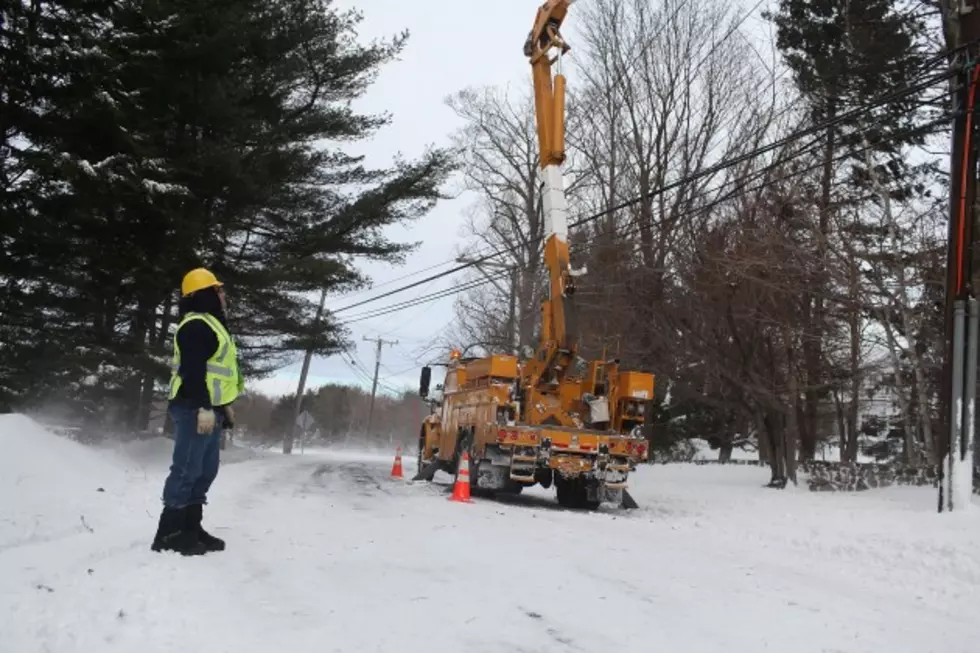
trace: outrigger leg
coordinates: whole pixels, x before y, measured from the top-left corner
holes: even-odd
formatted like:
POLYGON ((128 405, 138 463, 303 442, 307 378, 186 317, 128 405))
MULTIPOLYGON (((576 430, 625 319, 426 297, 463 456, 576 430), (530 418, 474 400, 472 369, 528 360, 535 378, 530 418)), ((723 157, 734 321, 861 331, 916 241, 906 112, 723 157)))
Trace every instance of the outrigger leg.
POLYGON ((416 475, 412 479, 412 481, 417 481, 422 480, 430 482, 432 481, 436 472, 440 466, 439 460, 435 459, 419 469, 416 475))
POLYGON ((621 507, 628 510, 640 508, 635 501, 625 488, 622 492, 622 498, 621 507))

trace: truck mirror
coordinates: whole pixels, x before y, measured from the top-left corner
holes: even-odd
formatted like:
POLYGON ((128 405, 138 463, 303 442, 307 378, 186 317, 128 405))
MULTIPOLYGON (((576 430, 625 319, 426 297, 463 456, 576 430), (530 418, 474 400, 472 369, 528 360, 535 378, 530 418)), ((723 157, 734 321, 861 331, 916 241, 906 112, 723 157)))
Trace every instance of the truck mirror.
POLYGON ((431 376, 431 368, 428 366, 421 368, 419 391, 420 396, 424 399, 428 398, 429 391, 429 387, 431 376))

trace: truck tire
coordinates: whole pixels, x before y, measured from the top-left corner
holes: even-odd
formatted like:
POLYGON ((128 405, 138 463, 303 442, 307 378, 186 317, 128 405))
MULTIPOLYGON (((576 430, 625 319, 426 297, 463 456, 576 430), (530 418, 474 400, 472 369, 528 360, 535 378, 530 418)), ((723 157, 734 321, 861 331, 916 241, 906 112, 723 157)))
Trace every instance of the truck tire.
POLYGON ((591 511, 597 510, 602 503, 599 499, 588 499, 587 487, 585 483, 582 483, 581 506, 585 509, 591 511))
POLYGON ((505 486, 496 491, 504 494, 517 496, 521 494, 525 486, 521 484, 511 480, 510 481, 506 481, 505 486))
POLYGON ((554 484, 556 489, 557 501, 561 507, 570 508, 574 508, 574 502, 573 481, 562 477, 556 474, 554 480, 554 484))
POLYGON ((589 481, 581 476, 573 478, 564 478, 559 474, 555 474, 554 481, 559 505, 566 508, 577 509, 596 510, 599 506, 601 502, 597 500, 590 500, 588 497, 587 484, 589 481))
POLYGON ((541 485, 545 489, 549 489, 552 485, 554 481, 555 475, 552 469, 548 468, 543 469, 538 469, 535 473, 535 481, 541 485))

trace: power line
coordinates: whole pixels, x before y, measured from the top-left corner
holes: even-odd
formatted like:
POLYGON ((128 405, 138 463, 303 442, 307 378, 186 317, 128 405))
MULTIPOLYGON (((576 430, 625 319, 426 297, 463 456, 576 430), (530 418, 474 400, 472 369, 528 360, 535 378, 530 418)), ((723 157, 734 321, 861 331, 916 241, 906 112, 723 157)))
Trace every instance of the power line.
MULTIPOLYGON (((417 282, 365 300, 336 309, 334 313, 349 310, 431 282, 441 278, 479 264, 497 256, 502 256, 505 252, 497 250, 492 252, 466 264, 457 266, 442 273, 430 276, 417 282)), ((761 1, 741 17, 722 39, 715 43, 709 52, 699 63, 698 68, 729 38, 740 29, 741 25, 762 5, 761 1)), ((931 66, 948 58, 969 46, 968 42, 954 49, 939 53, 928 59, 920 65, 923 72, 931 66)), ((586 221, 592 221, 626 207, 614 207, 599 215, 595 215, 573 223, 569 226, 579 226, 586 221)), ((859 108, 838 117, 838 121, 848 120, 854 115, 858 115, 879 105, 868 106, 863 109, 859 108)), ((648 40, 641 53, 645 53, 649 49, 666 26, 665 22, 652 39, 648 40)), ((406 278, 455 262, 449 260, 405 276, 406 278)), ((922 88, 913 88, 908 90, 903 94, 911 94, 933 85, 934 81, 922 88)), ((683 7, 684 3, 679 3, 671 18, 675 18, 683 7)), ((813 130, 823 130, 832 125, 820 124, 812 127, 813 130)), ((672 189, 672 188, 667 187, 660 189, 659 195, 672 189)), ((705 169, 705 174, 713 174, 717 170, 705 169)), ((886 96, 879 101, 886 103, 891 100, 886 96)), ((746 156, 754 157, 760 153, 750 153, 746 156)), ((680 182, 687 183, 694 180, 684 179, 680 182)), ((540 243, 541 237, 530 241, 540 243)), ((773 147, 781 147, 780 143, 774 143, 773 147)), ((737 165, 740 161, 736 161, 730 165, 737 165)), ((630 64, 635 65, 636 57, 630 64)), ((779 113, 785 113, 786 108, 779 113)), ((778 77, 782 78, 783 74, 778 77)))
MULTIPOLYGON (((390 336, 394 333, 398 332, 406 323, 410 324, 418 317, 421 312, 422 311, 408 315, 402 316, 399 323, 396 324, 392 329, 388 330, 384 333, 379 333, 378 336, 385 337, 390 336)), ((436 282, 433 282, 425 287, 426 290, 430 288, 436 282)))
MULTIPOLYGON (((473 282, 457 288, 442 291, 431 296, 407 301, 399 304, 382 307, 359 319, 368 319, 385 315, 413 306, 457 294, 486 284, 490 280, 473 282)), ((821 145, 822 138, 818 137, 803 149, 787 159, 780 160, 749 174, 749 179, 762 176, 776 168, 783 166, 789 161, 812 152, 821 145)), ((728 199, 739 192, 747 192, 760 189, 775 182, 772 182, 742 191, 737 190, 704 206, 682 214, 677 217, 682 217, 706 210, 728 199)), ((576 226, 605 215, 636 202, 635 198, 616 207, 580 220, 571 226, 576 226)), ((945 117, 910 130, 906 130, 894 138, 929 128, 944 121, 945 117)), ((782 177, 775 181, 788 179, 804 174, 823 165, 823 162, 782 177)), ((834 158, 835 163, 870 149, 872 146, 857 149, 834 158)), ((742 178, 725 182, 707 193, 717 192, 726 186, 734 184, 744 184, 746 179, 742 178)), ((791 143, 796 139, 783 139, 784 146, 791 143)), ((739 163, 749 160, 749 156, 741 156, 739 163)), ((483 259, 494 257, 500 253, 489 255, 483 259)), ((766 150, 776 149, 767 145, 766 150)), ((654 193, 658 194, 665 191, 661 190, 654 193)), ((346 323, 360 321, 356 319, 346 323)), ((730 163, 727 167, 738 164, 730 163)))
POLYGON ((936 76, 927 82, 920 83, 903 91, 890 94, 863 107, 859 107, 844 113, 839 116, 810 127, 749 152, 691 174, 661 187, 644 195, 640 195, 601 212, 579 220, 568 226, 573 227, 595 220, 612 212, 624 209, 646 200, 652 199, 680 187, 786 146, 801 138, 821 132, 895 100, 903 98, 930 87, 953 76, 956 72, 948 71, 936 76))
MULTIPOLYGON (((355 375, 356 380, 369 383, 371 382, 371 378, 370 374, 363 371, 358 365, 354 364, 354 361, 348 359, 341 355, 341 358, 344 363, 355 375)), ((345 352, 341 352, 342 355, 345 352)))
MULTIPOLYGON (((746 177, 727 181, 709 190, 705 194, 717 192, 728 186, 737 184, 739 186, 723 196, 715 199, 703 206, 683 212, 675 218, 684 218, 704 212, 739 195, 754 192, 784 181, 795 178, 822 167, 824 162, 820 162, 745 189, 746 177)), ((478 280, 436 293, 432 295, 378 308, 369 315, 340 323, 345 325, 366 319, 383 316, 450 296, 489 284, 493 281, 506 279, 507 273, 497 277, 478 280)), ((775 162, 748 175, 748 179, 763 177, 767 174, 806 154, 813 153, 816 148, 823 144, 818 140, 789 157, 775 162)), ((946 122, 950 116, 944 116, 925 124, 896 134, 889 140, 894 140, 915 133, 919 133, 946 122)), ((833 158, 831 163, 838 163, 877 147, 879 143, 851 150, 833 158)), ((623 236, 638 232, 640 227, 634 226, 630 230, 617 234, 623 236)), ((583 247, 589 249, 600 245, 589 243, 583 247)), ((579 253, 578 249, 570 247, 570 253, 579 253)))
POLYGON ((380 289, 401 281, 417 276, 425 272, 453 263, 455 259, 449 259, 403 275, 374 286, 346 294, 345 297, 352 297, 360 295, 380 289))
POLYGON ((445 297, 454 295, 459 293, 485 284, 489 282, 488 280, 479 280, 471 282, 467 282, 458 286, 421 296, 395 304, 372 309, 364 313, 355 315, 348 319, 341 322, 342 326, 355 323, 390 313, 391 311, 385 309, 396 308, 403 309, 412 307, 418 304, 436 300, 445 297), (378 314, 377 311, 383 311, 378 314))
POLYGON ((391 370, 382 364, 382 368, 388 372, 388 376, 382 378, 382 382, 383 381, 396 377, 400 376, 408 372, 416 370, 418 366, 417 362, 410 367, 396 372, 391 371, 391 370))
MULTIPOLYGON (((624 201, 614 206, 571 222, 568 227, 577 227, 661 195, 678 188, 779 149, 805 137, 819 133, 860 116, 877 108, 912 95, 947 80, 957 73, 953 70, 947 70, 921 82, 887 94, 832 118, 803 129, 768 144, 683 177, 650 192, 624 201)), ((368 299, 333 310, 334 314, 368 304, 422 285, 504 255, 506 251, 496 250, 444 271, 368 299)), ((544 237, 536 237, 529 242, 541 244, 544 237)), ((353 320, 366 319, 372 316, 364 316, 353 320)), ((950 56, 955 50, 945 55, 950 56)))
MULTIPOLYGON (((454 268, 438 275, 434 275, 408 286, 347 306, 334 310, 335 313, 348 310, 386 297, 440 278, 486 261, 487 257, 482 258, 454 268)), ((708 54, 704 56, 696 67, 698 68, 729 38, 737 31, 749 16, 761 6, 763 0, 760 0, 750 11, 743 15, 724 37, 714 44, 708 54)), ((682 0, 677 6, 671 16, 670 20, 666 21, 659 27, 657 32, 649 39, 641 51, 640 56, 644 55, 658 39, 661 34, 679 14, 681 10, 688 4, 688 0, 682 0)), ((420 273, 438 267, 453 261, 449 261, 424 269, 420 273)), ((632 59, 629 66, 633 67, 639 59, 639 56, 632 59)), ((495 252, 494 256, 501 255, 495 252)), ((617 75, 621 78, 625 75, 617 75)))
MULTIPOLYGON (((724 196, 716 199, 703 206, 682 213, 675 217, 682 218, 701 213, 730 199, 741 193, 750 193, 805 174, 824 166, 823 161, 810 166, 776 178, 749 188, 736 188, 724 196)), ((473 282, 454 289, 444 291, 437 296, 421 299, 421 301, 411 300, 398 304, 382 307, 368 317, 377 317, 400 311, 410 307, 430 302, 490 283, 493 279, 486 279, 473 282)), ((749 175, 757 177, 780 167, 804 154, 811 153, 813 149, 806 149, 789 158, 774 163, 749 175)), ((870 145, 837 156, 831 161, 837 163, 874 148, 876 146, 870 145)), ((944 117, 922 126, 899 133, 894 138, 921 131, 946 121, 949 117, 944 117)), ((724 183, 708 191, 714 193, 731 184, 744 184, 745 179, 736 179, 724 183)), ((629 235, 639 231, 638 225, 625 232, 620 232, 620 236, 629 235)), ((586 250, 598 245, 591 243, 584 246, 586 250)), ((495 280, 505 279, 506 275, 502 275, 495 280)), ((572 252, 577 253, 579 250, 573 248, 572 252)))
MULTIPOLYGON (((747 183, 765 177, 770 173, 806 155, 815 153, 823 144, 819 139, 793 155, 770 164, 743 177, 726 181, 715 187, 705 191, 701 194, 709 195, 722 190, 728 186, 737 186, 725 195, 714 199, 703 206, 684 211, 674 218, 689 217, 705 211, 742 194, 747 194, 806 174, 824 166, 825 162, 821 161, 750 187, 745 187, 747 183)), ((920 133, 930 135, 938 132, 929 130, 938 125, 946 123, 951 116, 946 115, 924 124, 895 134, 888 140, 893 141, 914 134, 920 133)), ((839 163, 880 146, 880 142, 847 151, 832 158, 831 164, 839 163)), ((640 233, 641 225, 635 225, 616 235, 623 236, 640 233)), ((601 245, 594 243, 585 243, 583 249, 590 249, 601 245)), ((569 253, 579 253, 579 249, 572 247, 569 253)))

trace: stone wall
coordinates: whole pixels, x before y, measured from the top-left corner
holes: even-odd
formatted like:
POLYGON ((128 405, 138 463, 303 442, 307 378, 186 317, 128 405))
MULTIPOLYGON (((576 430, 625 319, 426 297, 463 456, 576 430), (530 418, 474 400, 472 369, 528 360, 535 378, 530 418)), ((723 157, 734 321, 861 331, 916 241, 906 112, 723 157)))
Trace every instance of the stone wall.
MULTIPOLYGON (((808 483, 810 491, 858 491, 895 485, 938 487, 938 471, 936 466, 911 466, 899 463, 847 463, 814 461, 800 464, 800 469, 809 475, 808 483)), ((975 494, 980 494, 980 468, 974 468, 973 490, 975 494)))
MULTIPOLYGON (((808 474, 808 486, 811 491, 858 491, 895 485, 938 487, 938 479, 937 468, 933 466, 911 466, 898 463, 846 463, 823 461, 800 462, 798 471, 808 474)), ((734 460, 725 464, 755 466, 768 466, 765 462, 754 460, 734 460)), ((980 467, 975 467, 974 472, 973 493, 980 495, 980 467)), ((695 465, 722 464, 716 460, 695 460, 695 465)))

